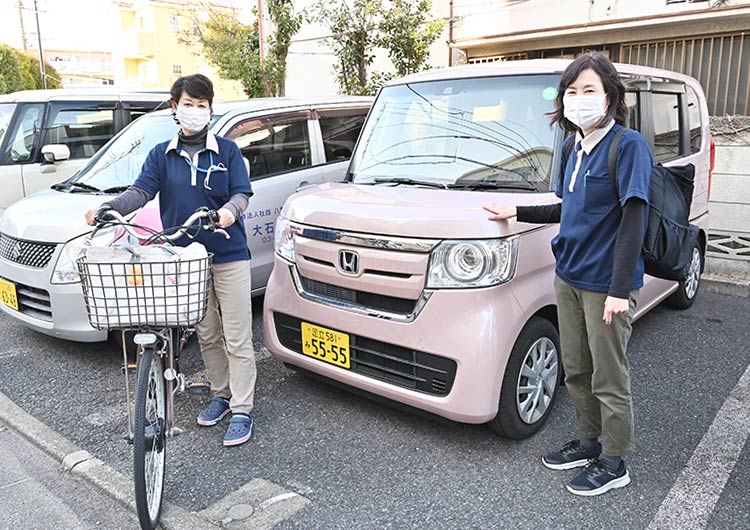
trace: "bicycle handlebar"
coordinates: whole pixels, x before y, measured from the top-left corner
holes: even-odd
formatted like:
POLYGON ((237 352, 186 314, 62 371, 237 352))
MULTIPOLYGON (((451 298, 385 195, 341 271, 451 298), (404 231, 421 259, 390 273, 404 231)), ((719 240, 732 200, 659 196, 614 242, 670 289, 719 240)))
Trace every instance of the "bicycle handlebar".
MULTIPOLYGON (((187 233, 190 229, 194 229, 195 222, 202 219, 206 219, 210 223, 202 224, 198 228, 224 235, 226 239, 230 239, 230 235, 224 229, 216 228, 215 224, 219 219, 219 214, 214 210, 209 210, 206 208, 199 208, 188 218, 182 226, 174 228, 174 233, 167 235, 159 235, 159 239, 165 239, 171 241, 175 240, 187 233)), ((94 219, 99 223, 91 235, 93 236, 98 230, 111 221, 105 218, 115 219, 117 225, 124 229, 132 236, 140 241, 145 241, 153 239, 156 234, 148 234, 144 235, 138 234, 126 219, 120 214, 114 210, 107 210, 96 215, 94 219)))

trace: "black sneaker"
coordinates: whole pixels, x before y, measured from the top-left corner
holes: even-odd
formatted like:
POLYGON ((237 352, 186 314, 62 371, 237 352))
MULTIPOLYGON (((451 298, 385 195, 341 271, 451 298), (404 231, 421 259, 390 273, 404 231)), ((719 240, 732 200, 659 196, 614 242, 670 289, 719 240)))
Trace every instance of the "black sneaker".
POLYGON ((601 444, 597 443, 596 448, 592 451, 586 450, 581 444, 578 439, 566 443, 559 451, 552 452, 544 456, 542 459, 543 464, 548 468, 556 470, 566 470, 584 466, 588 464, 589 460, 598 458, 602 450, 601 444))
POLYGON ((612 489, 624 487, 630 483, 630 478, 623 460, 616 470, 612 470, 603 462, 597 459, 591 461, 586 468, 567 484, 567 490, 576 495, 585 496, 594 496, 603 494, 612 489))

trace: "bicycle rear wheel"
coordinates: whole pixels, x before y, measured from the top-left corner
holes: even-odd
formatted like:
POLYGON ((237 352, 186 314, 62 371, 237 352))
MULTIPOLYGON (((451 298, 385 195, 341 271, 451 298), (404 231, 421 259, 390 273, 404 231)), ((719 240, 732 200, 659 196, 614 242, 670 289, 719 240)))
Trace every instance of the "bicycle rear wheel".
POLYGON ((136 506, 140 525, 143 530, 154 530, 158 524, 161 515, 165 468, 166 444, 166 382, 164 378, 163 359, 150 347, 146 347, 140 355, 135 395, 134 424, 134 473, 136 506))

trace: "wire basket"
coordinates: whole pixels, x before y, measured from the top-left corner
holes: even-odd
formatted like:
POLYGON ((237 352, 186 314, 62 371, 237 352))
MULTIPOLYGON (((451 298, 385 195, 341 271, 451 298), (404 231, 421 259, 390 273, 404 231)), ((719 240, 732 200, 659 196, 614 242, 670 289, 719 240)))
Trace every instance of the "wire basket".
POLYGON ((102 330, 124 329, 144 327, 183 327, 192 326, 202 320, 206 313, 211 272, 212 255, 206 252, 205 247, 197 243, 193 243, 187 247, 153 246, 123 247, 88 247, 77 261, 88 318, 92 327, 102 330))

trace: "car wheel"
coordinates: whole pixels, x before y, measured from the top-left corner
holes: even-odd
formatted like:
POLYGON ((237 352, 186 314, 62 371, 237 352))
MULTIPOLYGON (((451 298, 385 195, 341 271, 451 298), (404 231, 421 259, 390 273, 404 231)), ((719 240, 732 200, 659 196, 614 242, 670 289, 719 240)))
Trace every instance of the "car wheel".
POLYGON ((547 419, 557 398, 562 370, 560 355, 559 335, 554 325, 546 319, 534 316, 523 328, 513 348, 504 374, 497 416, 487 424, 491 429, 505 437, 518 440, 530 437, 540 429, 547 419))
POLYGON ((687 278, 679 283, 676 291, 667 298, 667 305, 675 309, 688 309, 694 302, 699 290, 701 273, 703 269, 703 255, 701 251, 700 244, 696 242, 696 246, 693 249, 691 261, 687 278))

